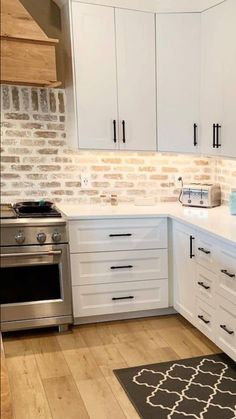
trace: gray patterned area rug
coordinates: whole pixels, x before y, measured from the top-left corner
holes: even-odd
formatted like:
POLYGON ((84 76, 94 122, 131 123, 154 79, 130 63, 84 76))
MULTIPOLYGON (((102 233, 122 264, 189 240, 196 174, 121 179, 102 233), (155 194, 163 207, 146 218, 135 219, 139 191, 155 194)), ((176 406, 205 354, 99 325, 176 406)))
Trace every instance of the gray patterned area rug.
POLYGON ((218 354, 207 356, 187 359, 124 369, 114 370, 116 376, 142 419, 236 419, 236 363, 224 354, 218 354))

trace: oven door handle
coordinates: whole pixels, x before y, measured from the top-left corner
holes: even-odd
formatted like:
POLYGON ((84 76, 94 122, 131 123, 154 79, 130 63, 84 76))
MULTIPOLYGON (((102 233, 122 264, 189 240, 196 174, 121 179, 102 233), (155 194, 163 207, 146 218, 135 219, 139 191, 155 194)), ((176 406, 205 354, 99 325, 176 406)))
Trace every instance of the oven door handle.
POLYGON ((14 253, 12 253, 0 254, 1 259, 2 258, 19 257, 31 257, 46 256, 61 255, 62 251, 63 250, 51 250, 51 251, 33 252, 14 253))

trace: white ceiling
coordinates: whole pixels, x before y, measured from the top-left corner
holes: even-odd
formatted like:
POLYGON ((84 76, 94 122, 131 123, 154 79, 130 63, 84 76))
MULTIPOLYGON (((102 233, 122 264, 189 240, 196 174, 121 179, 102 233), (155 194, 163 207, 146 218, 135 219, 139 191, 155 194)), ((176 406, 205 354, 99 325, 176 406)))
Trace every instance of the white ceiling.
POLYGON ((156 0, 156 6, 158 11, 161 12, 177 12, 186 11, 184 12, 193 11, 200 12, 209 8, 224 1, 225 0, 156 0))
MULTIPOLYGON (((215 5, 228 0, 78 0, 78 1, 86 3, 100 4, 132 9, 143 10, 155 12, 200 12, 209 8, 215 5)), ((52 0, 60 6, 67 3, 70 0, 52 0)))

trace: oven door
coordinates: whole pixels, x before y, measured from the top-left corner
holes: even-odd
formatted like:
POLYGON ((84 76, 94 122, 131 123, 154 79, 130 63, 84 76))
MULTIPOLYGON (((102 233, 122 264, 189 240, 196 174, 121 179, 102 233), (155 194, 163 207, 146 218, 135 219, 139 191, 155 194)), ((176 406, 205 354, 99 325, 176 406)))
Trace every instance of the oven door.
POLYGON ((1 267, 0 290, 1 316, 1 322, 27 321, 28 320, 62 316, 71 316, 71 290, 70 271, 68 261, 68 245, 62 245, 29 246, 13 247, 5 247, 1 248, 1 267))

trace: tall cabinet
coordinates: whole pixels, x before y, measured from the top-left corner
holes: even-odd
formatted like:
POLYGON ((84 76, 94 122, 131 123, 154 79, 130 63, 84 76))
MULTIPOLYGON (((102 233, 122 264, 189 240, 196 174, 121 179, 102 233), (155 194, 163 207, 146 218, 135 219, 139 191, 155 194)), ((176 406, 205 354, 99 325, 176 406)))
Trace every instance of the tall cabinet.
POLYGON ((201 90, 201 110, 202 132, 202 145, 201 152, 208 154, 236 157, 236 139, 235 135, 236 129, 236 0, 226 0, 226 1, 202 13, 202 55, 201 59, 202 67, 201 90))
POLYGON ((75 97, 77 116, 77 125, 78 147, 86 149, 156 150, 156 98, 155 67, 155 14, 82 3, 74 1, 71 3, 72 35, 72 45, 74 60, 75 97))
POLYGON ((197 13, 156 14, 156 34, 157 56, 157 108, 158 130, 158 151, 186 152, 199 152, 200 140, 200 55, 201 33, 201 14, 197 13))

